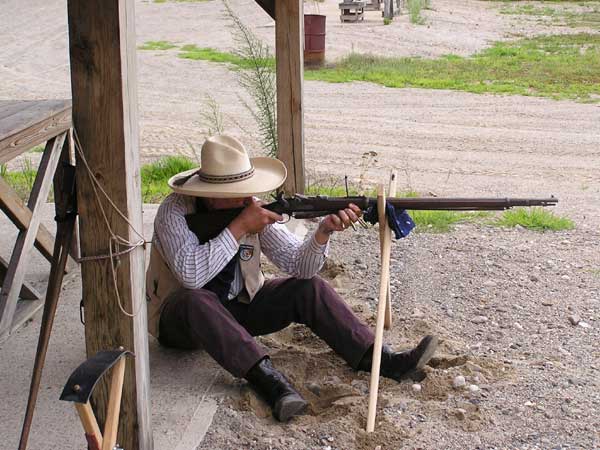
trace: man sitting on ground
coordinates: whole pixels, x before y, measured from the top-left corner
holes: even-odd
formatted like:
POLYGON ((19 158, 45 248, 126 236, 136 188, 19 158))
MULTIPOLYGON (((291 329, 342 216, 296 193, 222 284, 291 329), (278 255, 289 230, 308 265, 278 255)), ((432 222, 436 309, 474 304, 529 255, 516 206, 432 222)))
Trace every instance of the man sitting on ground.
MULTIPOLYGON (((372 330, 356 317, 344 301, 329 284, 317 275, 327 255, 330 236, 349 227, 362 213, 355 205, 324 218, 314 232, 302 242, 281 223, 284 218, 264 208, 253 196, 269 192, 282 185, 286 177, 286 167, 277 159, 261 157, 250 159, 243 145, 232 136, 218 135, 206 140, 201 151, 201 167, 175 176, 168 182, 173 191, 162 203, 155 218, 153 243, 147 281, 149 331, 165 346, 187 349, 204 349, 224 368, 234 376, 246 379, 270 405, 277 420, 286 421, 302 412, 308 405, 283 374, 274 367, 268 355, 253 337, 278 331, 293 323, 306 324, 355 370, 370 371, 374 339, 372 330), (281 270, 291 276, 266 281, 260 269, 261 252, 281 270), (236 208, 244 208, 235 216, 222 213, 236 208)), ((381 375, 398 381, 427 363, 435 351, 438 339, 427 335, 413 350, 395 353, 385 346, 382 354, 381 375)))

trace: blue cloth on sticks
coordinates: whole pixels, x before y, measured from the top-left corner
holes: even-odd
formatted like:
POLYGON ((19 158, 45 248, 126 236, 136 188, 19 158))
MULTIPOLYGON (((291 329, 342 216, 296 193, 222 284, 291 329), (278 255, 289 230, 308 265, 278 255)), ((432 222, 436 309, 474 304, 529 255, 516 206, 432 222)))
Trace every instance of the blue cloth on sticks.
MULTIPOLYGON (((395 208, 391 203, 386 203, 386 214, 389 226, 394 232, 395 238, 398 239, 408 236, 411 231, 415 227, 415 223, 405 209, 395 208)), ((377 206, 375 205, 368 208, 364 215, 364 220, 369 223, 374 224, 378 223, 378 213, 377 206)))

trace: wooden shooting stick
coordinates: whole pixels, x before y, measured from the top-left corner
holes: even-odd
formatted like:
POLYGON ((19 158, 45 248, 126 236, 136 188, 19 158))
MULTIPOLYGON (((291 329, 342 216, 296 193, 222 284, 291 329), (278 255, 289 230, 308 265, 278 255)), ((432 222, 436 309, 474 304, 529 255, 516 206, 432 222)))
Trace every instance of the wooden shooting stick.
POLYGON ((391 236, 386 214, 385 188, 383 184, 378 185, 377 203, 380 229, 383 229, 382 235, 381 274, 376 326, 372 362, 370 384, 367 424, 366 432, 374 432, 379 380, 385 316, 387 303, 386 298, 389 284, 390 268, 391 236))
MULTIPOLYGON (((392 314, 391 297, 390 278, 388 274, 387 294, 386 303, 386 310, 385 315, 384 328, 387 330, 391 329, 392 323, 392 314)), ((397 170, 392 170, 390 174, 390 178, 388 196, 395 197, 397 192, 397 170)), ((380 227, 380 245, 382 258, 383 260, 383 244, 385 239, 383 234, 385 230, 385 227, 380 227)), ((388 232, 389 235, 389 229, 388 232)))
POLYGON ((116 445, 119 417, 126 362, 126 355, 133 355, 121 347, 117 350, 99 352, 80 365, 72 374, 66 384, 60 398, 62 400, 73 402, 83 426, 89 450, 114 450, 116 445), (104 433, 102 434, 89 401, 90 397, 95 386, 102 377, 113 366, 109 395, 104 433))

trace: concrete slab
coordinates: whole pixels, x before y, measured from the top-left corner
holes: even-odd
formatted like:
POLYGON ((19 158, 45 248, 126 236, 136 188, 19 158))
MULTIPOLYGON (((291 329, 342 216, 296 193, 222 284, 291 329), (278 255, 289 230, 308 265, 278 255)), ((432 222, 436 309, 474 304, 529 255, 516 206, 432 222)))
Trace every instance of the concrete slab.
MULTIPOLYGON (((155 450, 193 450, 200 444, 217 409, 219 396, 229 393, 234 389, 231 377, 225 372, 204 352, 185 352, 162 348, 150 337, 151 395, 155 450)), ((81 297, 80 277, 78 269, 65 284, 56 317, 45 366, 28 448, 32 450, 65 449, 79 450, 86 447, 82 429, 72 405, 58 400, 64 384, 73 369, 85 360, 84 328, 79 319, 79 305, 81 297)), ((39 330, 41 314, 39 314, 0 346, 0 450, 13 450, 17 448, 25 409, 39 330)), ((44 292, 50 265, 34 250, 26 277, 39 291, 44 292)), ((0 217, 0 254, 8 258, 17 233, 16 228, 4 217, 0 217)), ((147 239, 151 237, 156 205, 144 205, 144 233, 147 239)), ((53 231, 53 205, 47 204, 43 222, 53 231)))

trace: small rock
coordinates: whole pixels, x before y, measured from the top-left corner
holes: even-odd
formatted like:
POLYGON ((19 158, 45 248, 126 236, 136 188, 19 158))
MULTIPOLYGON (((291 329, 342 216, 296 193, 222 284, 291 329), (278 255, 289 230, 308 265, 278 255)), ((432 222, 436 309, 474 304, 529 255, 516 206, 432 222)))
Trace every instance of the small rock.
POLYGON ((539 278, 535 275, 531 274, 529 277, 530 281, 534 282, 538 282, 539 280, 539 278))
POLYGON ((321 392, 321 390, 320 386, 316 383, 308 383, 306 386, 307 389, 317 396, 320 396, 321 392))
POLYGON ((570 276, 566 275, 562 275, 561 278, 565 280, 570 280, 570 276))
POLYGON ((553 306, 554 304, 554 302, 550 300, 545 299, 547 300, 542 300, 541 304, 544 306, 553 306))
POLYGON ((472 324, 473 323, 478 324, 482 324, 488 321, 488 318, 485 316, 476 316, 471 319, 472 324))
POLYGON ((483 285, 487 287, 496 287, 497 285, 497 283, 492 280, 488 280, 484 282, 483 285))
POLYGON ((456 376, 453 381, 453 387, 457 389, 460 388, 462 388, 466 385, 466 381, 464 376, 460 375, 458 376, 456 376))
POLYGON ((522 325, 518 322, 516 322, 513 324, 515 328, 521 331, 525 330, 524 329, 522 325))
POLYGON ((531 407, 536 405, 530 401, 528 401, 524 403, 524 406, 531 407))
POLYGON ((581 321, 577 324, 581 327, 585 328, 589 328, 592 326, 586 322, 582 321, 581 321))
POLYGON ((412 388, 414 392, 421 392, 422 388, 423 387, 419 384, 416 383, 412 385, 412 388))
POLYGON ((578 325, 581 320, 579 316, 575 315, 569 315, 568 318, 569 322, 573 325, 575 326, 578 325))
POLYGON ((462 408, 457 408, 455 411, 455 413, 456 417, 460 420, 464 420, 466 417, 466 410, 462 408))
POLYGON ((382 450, 382 447, 379 445, 377 445, 374 450, 382 450))
POLYGON ((469 392, 474 393, 478 392, 480 389, 477 385, 471 384, 468 388, 469 392))

